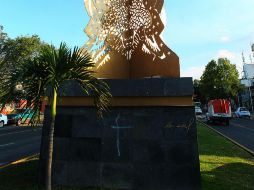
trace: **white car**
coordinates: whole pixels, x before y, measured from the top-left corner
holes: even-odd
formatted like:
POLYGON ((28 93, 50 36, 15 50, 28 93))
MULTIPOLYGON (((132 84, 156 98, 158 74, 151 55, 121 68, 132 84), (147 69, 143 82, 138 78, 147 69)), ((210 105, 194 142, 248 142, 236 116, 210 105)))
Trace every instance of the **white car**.
POLYGON ((202 111, 200 107, 196 106, 195 107, 195 114, 198 115, 202 115, 202 111))
POLYGON ((241 107, 237 108, 237 110, 235 112, 236 117, 242 118, 240 117, 246 117, 250 118, 250 112, 244 107, 241 107))
POLYGON ((7 124, 8 120, 6 115, 2 114, 0 114, 0 127, 2 127, 7 124))

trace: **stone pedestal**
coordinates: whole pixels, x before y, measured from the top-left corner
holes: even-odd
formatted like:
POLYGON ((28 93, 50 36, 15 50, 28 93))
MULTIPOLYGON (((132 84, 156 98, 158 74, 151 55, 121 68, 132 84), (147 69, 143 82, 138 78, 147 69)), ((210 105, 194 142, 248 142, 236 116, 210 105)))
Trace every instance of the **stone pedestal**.
MULTIPOLYGON (((58 185, 81 187, 100 187, 112 189, 143 190, 197 190, 201 189, 198 151, 197 142, 195 112, 192 103, 192 98, 193 90, 191 78, 182 78, 178 79, 170 78, 163 78, 161 79, 110 80, 106 80, 110 87, 113 97, 112 104, 109 112, 105 115, 104 119, 98 119, 90 97, 85 96, 82 92, 80 87, 75 82, 65 83, 66 91, 62 94, 62 98, 57 109, 57 116, 56 120, 53 162, 53 184, 58 185)), ((42 140, 41 154, 40 175, 44 176, 46 141, 50 122, 49 117, 49 105, 46 109, 42 140)))

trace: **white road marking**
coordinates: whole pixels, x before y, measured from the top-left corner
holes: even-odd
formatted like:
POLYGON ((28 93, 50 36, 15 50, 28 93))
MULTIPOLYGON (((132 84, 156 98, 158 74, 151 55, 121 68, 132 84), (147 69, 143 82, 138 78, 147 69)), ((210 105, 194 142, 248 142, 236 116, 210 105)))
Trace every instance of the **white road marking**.
POLYGON ((0 135, 0 137, 9 135, 22 133, 27 132, 34 132, 38 130, 42 130, 41 129, 38 129, 34 130, 25 130, 16 132, 12 132, 3 134, 0 135))
POLYGON ((251 129, 247 127, 245 127, 242 125, 234 123, 231 123, 232 126, 233 124, 233 126, 241 128, 254 132, 254 129, 251 129))
POLYGON ((4 144, 0 145, 0 147, 4 147, 16 144, 14 143, 7 143, 9 144, 4 144))

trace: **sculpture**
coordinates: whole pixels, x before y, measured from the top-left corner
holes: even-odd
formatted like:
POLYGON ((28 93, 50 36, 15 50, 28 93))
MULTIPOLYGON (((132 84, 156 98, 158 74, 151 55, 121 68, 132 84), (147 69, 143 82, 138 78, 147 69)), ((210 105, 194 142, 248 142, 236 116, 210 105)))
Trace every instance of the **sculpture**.
POLYGON ((97 71, 99 77, 108 78, 132 78, 157 76, 178 77, 180 76, 179 67, 179 60, 176 54, 166 46, 160 37, 160 35, 164 28, 160 15, 163 5, 163 0, 85 0, 85 6, 90 19, 85 31, 89 38, 88 42, 84 46, 91 51, 93 58, 96 63, 97 71))

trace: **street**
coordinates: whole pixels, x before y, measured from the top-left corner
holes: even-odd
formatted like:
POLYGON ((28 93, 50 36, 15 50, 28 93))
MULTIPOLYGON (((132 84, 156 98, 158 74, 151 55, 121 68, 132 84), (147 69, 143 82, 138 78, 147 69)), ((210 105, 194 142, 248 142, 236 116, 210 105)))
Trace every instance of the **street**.
POLYGON ((230 121, 230 124, 231 125, 227 126, 223 124, 210 124, 211 127, 216 130, 230 138, 252 151, 254 152, 254 119, 234 118, 230 121))
POLYGON ((40 150, 41 128, 35 128, 27 127, 5 126, 6 127, 0 128, 0 166, 23 158, 34 154, 39 153, 40 150))

